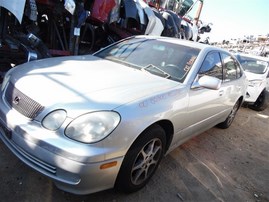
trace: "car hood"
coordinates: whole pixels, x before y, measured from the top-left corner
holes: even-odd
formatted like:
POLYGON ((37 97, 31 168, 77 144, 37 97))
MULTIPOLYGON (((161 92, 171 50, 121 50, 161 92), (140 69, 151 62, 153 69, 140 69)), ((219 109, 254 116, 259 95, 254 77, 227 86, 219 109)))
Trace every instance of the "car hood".
POLYGON ((16 88, 39 103, 44 106, 54 106, 73 109, 75 108, 80 109, 85 108, 94 110, 98 109, 109 110, 113 109, 119 106, 143 97, 152 95, 158 92, 162 92, 179 84, 177 82, 163 78, 113 62, 95 57, 91 55, 85 56, 76 56, 53 58, 26 63, 17 67, 12 73, 12 79, 15 84, 16 88))
POLYGON ((249 81, 254 80, 262 80, 266 78, 266 74, 258 74, 250 72, 246 72, 245 70, 245 74, 246 76, 249 81))

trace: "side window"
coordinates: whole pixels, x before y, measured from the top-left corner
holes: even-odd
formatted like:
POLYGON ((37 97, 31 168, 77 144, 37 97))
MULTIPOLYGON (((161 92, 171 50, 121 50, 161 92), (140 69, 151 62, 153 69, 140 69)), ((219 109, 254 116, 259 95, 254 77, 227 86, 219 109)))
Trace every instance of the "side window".
POLYGON ((237 78, 240 78, 243 74, 243 70, 244 69, 240 68, 240 65, 238 61, 234 60, 237 67, 237 78))
POLYGON ((206 75, 218 78, 221 80, 223 80, 223 74, 222 65, 219 53, 217 52, 210 52, 206 57, 199 71, 199 75, 201 76, 206 75))
POLYGON ((224 53, 221 53, 222 61, 223 59, 224 69, 224 81, 226 82, 234 80, 240 77, 242 73, 238 63, 237 62, 233 57, 228 54, 224 53))

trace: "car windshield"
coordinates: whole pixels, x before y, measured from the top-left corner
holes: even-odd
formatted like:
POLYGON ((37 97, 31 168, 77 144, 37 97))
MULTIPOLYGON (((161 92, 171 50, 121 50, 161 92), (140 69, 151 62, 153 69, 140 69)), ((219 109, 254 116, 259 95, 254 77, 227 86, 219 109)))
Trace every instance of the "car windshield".
POLYGON ((261 60, 249 57, 241 56, 239 56, 237 57, 243 68, 246 72, 249 72, 259 74, 264 74, 267 70, 268 66, 268 62, 261 60))
POLYGON ((199 49, 194 48, 168 42, 161 40, 154 39, 136 38, 132 38, 123 41, 112 46, 102 50, 94 54, 95 56, 112 61, 126 65, 126 66, 149 72, 156 75, 169 79, 181 82, 183 82, 185 78, 192 66, 200 51, 199 49))

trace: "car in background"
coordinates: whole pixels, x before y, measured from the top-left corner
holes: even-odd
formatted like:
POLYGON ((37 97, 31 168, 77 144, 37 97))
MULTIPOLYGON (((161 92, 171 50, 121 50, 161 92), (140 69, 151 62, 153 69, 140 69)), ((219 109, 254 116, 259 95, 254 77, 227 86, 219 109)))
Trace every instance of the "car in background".
POLYGON ((250 108, 257 111, 261 111, 267 108, 269 101, 269 58, 241 53, 236 53, 235 55, 238 60, 241 64, 243 69, 244 69, 246 76, 249 81, 248 87, 247 90, 247 95, 245 101, 249 107, 250 108))
POLYGON ((107 189, 114 187, 125 192, 133 192, 143 187, 149 180, 157 168, 163 156, 189 139, 216 125, 221 128, 227 128, 231 125, 240 106, 244 101, 246 93, 246 80, 243 69, 233 55, 224 50, 204 44, 172 38, 145 36, 136 36, 121 41, 107 47, 92 55, 51 58, 26 63, 13 68, 6 74, 1 87, 0 112, 0 138, 15 155, 29 166, 54 180, 57 187, 68 192, 79 194, 87 194, 107 189))

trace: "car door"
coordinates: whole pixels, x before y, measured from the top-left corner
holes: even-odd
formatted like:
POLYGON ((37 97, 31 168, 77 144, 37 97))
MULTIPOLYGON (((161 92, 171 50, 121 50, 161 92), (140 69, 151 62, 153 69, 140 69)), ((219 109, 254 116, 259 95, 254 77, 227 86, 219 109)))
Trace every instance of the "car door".
MULTIPOLYGON (((188 118, 190 126, 188 134, 189 132, 193 135, 212 127, 226 114, 225 112, 227 109, 226 103, 227 99, 227 89, 226 85, 222 82, 221 86, 218 90, 205 88, 198 86, 191 88, 189 94, 189 109, 188 118)), ((206 75, 210 76, 215 77, 223 81, 223 64, 220 56, 220 52, 216 51, 213 51, 208 53, 204 60, 200 69, 197 76, 197 80, 203 76, 206 75)))
POLYGON ((241 69, 239 64, 236 59, 229 54, 225 52, 221 52, 221 56, 223 65, 223 80, 222 87, 225 93, 225 98, 226 98, 224 103, 226 108, 232 108, 239 97, 238 97, 240 93, 238 92, 243 92, 240 94, 244 94, 244 89, 241 88, 245 85, 242 83, 246 82, 242 79, 239 78, 241 78, 243 74, 243 70, 241 69))

